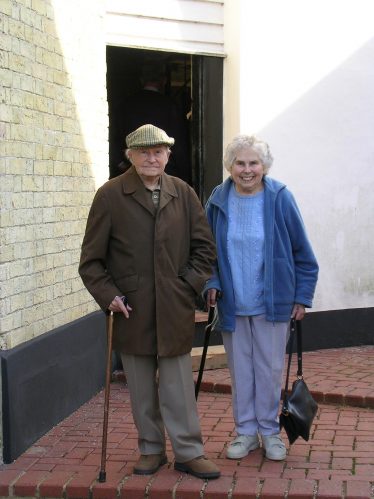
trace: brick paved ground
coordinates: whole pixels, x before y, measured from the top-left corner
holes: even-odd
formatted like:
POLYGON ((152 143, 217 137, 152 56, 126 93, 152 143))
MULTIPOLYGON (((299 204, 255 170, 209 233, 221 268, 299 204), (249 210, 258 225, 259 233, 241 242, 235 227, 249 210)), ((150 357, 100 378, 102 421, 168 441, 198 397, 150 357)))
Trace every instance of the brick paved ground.
POLYGON ((127 388, 121 382, 112 383, 108 443, 107 482, 101 485, 96 480, 100 465, 103 404, 103 391, 45 435, 12 464, 2 466, 0 472, 0 497, 80 498, 105 499, 117 498, 186 499, 201 498, 205 499, 286 498, 301 499, 308 498, 349 499, 374 498, 374 346, 312 352, 304 354, 304 373, 309 386, 320 402, 310 441, 298 440, 291 448, 284 462, 271 462, 263 457, 260 449, 240 461, 225 460, 225 446, 235 433, 231 411, 230 388, 227 368, 205 372, 198 402, 207 456, 217 462, 222 472, 221 479, 207 482, 174 471, 170 446, 168 445, 169 464, 152 477, 132 476, 132 467, 138 456, 136 433, 132 419, 127 388))

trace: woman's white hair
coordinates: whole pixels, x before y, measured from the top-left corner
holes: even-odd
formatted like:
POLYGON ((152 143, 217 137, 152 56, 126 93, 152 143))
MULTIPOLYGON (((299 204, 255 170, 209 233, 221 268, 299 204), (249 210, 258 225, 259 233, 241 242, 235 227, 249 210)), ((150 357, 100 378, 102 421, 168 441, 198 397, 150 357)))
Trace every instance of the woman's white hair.
POLYGON ((230 172, 239 151, 246 148, 251 148, 257 153, 264 168, 264 174, 267 174, 273 162, 273 157, 270 151, 269 145, 255 136, 243 135, 236 135, 226 148, 223 160, 224 167, 230 172))

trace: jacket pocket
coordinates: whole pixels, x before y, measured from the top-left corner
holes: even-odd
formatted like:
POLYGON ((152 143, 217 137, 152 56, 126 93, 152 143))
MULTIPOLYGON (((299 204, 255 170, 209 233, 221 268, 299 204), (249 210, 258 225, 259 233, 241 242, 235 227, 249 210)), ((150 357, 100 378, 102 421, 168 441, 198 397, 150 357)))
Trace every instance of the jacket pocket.
POLYGON ((128 292, 137 290, 138 286, 138 274, 131 274, 133 275, 124 276, 119 278, 115 280, 115 282, 118 288, 125 294, 128 292))
POLYGON ((293 269, 286 258, 274 258, 274 300, 276 304, 288 304, 293 303, 294 298, 295 294, 295 274, 293 269))

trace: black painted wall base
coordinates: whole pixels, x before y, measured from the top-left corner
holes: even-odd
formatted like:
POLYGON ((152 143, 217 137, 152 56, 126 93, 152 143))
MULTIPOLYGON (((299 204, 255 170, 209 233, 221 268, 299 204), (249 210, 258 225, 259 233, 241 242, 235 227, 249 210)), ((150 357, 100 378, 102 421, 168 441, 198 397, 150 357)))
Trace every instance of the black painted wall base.
POLYGON ((370 345, 374 345, 374 308, 361 308, 357 309, 338 310, 321 312, 308 312, 303 322, 303 351, 311 351, 323 349, 339 348, 355 346, 370 345))
MULTIPOLYGON (((340 310, 321 312, 308 312, 302 323, 303 329, 303 350, 307 351, 365 345, 374 345, 374 308, 340 310)), ((198 323, 196 326, 196 334, 194 346, 199 347, 203 346, 204 338, 204 323, 198 323)), ((215 345, 222 344, 222 338, 220 332, 212 331, 210 345, 215 345)))
POLYGON ((49 332, 10 350, 1 352, 3 415, 3 459, 5 463, 10 463, 26 450, 40 437, 86 402, 104 386, 105 378, 106 338, 105 315, 101 312, 96 312, 83 318, 49 332))
MULTIPOLYGON (((105 317, 102 312, 96 312, 45 334, 8 351, 1 351, 3 411, 3 458, 5 463, 10 463, 55 425, 68 416, 103 388, 105 380, 105 366, 106 344, 105 317)), ((305 351, 374 344, 374 308, 308 313, 303 323, 303 346, 305 351)), ((204 323, 196 323, 195 346, 202 346, 204 338, 204 323)), ((222 339, 220 333, 212 332, 210 344, 222 344, 222 339)))

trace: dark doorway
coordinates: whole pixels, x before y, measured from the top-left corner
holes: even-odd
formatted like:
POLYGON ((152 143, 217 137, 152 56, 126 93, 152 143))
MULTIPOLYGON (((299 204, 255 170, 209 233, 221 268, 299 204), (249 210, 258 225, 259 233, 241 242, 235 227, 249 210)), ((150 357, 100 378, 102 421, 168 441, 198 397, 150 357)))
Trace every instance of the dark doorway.
POLYGON ((148 121, 164 129, 177 140, 173 148, 172 159, 167 168, 167 173, 181 177, 194 187, 202 202, 205 202, 213 187, 222 181, 222 96, 223 62, 221 58, 205 56, 107 46, 107 93, 109 109, 109 176, 114 177, 123 172, 126 167, 124 156, 126 126, 135 128, 143 124, 141 116, 141 108, 150 108, 145 100, 147 95, 136 101, 141 94, 145 77, 150 67, 158 69, 164 74, 164 83, 159 101, 163 99, 172 101, 175 111, 178 115, 179 125, 168 130, 168 122, 162 127, 161 112, 156 111, 148 121), (134 102, 141 102, 140 106, 134 102))

